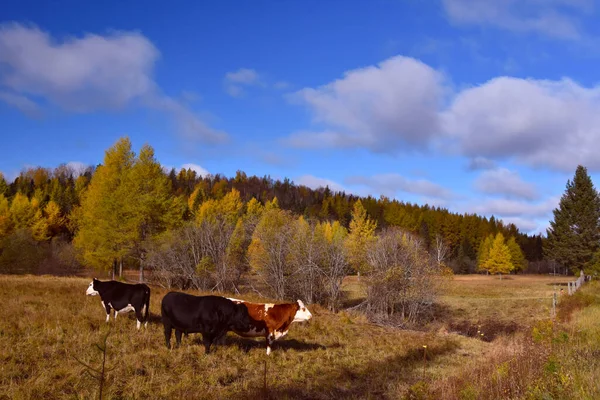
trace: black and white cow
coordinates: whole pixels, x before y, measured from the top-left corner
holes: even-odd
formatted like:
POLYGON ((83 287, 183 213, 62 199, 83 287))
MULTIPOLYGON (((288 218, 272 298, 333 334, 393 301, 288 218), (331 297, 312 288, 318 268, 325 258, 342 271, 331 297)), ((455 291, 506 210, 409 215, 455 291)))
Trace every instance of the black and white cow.
POLYGON ((172 331, 174 328, 178 347, 181 342, 182 333, 202 333, 203 341, 205 348, 205 354, 209 353, 211 344, 218 338, 224 335, 229 331, 245 329, 250 322, 247 306, 241 304, 237 304, 230 300, 220 296, 196 296, 180 292, 170 292, 162 299, 161 313, 167 349, 171 347, 170 343, 172 331))
POLYGON ((128 284, 117 281, 100 281, 95 277, 88 287, 86 294, 91 296, 100 295, 102 305, 105 309, 106 313, 106 322, 109 322, 111 308, 115 310, 114 315, 115 321, 119 313, 135 311, 137 322, 137 329, 139 329, 143 321, 147 327, 149 311, 150 295, 150 288, 144 284, 128 284))

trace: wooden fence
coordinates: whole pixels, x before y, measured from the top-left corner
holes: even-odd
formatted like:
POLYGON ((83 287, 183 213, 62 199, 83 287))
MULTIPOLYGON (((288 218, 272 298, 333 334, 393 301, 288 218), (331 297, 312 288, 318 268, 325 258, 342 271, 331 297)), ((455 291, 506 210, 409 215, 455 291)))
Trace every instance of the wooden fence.
POLYGON ((583 270, 582 272, 581 270, 580 275, 577 279, 578 280, 568 282, 568 294, 571 295, 575 293, 583 284, 586 280, 590 280, 592 276, 585 276, 583 270))
MULTIPOLYGON (((568 295, 572 295, 587 281, 591 281, 591 275, 585 275, 583 271, 581 271, 579 276, 576 280, 567 282, 568 286, 568 295)), ((556 307, 558 303, 558 298, 556 290, 552 298, 552 317, 556 317, 556 307)))

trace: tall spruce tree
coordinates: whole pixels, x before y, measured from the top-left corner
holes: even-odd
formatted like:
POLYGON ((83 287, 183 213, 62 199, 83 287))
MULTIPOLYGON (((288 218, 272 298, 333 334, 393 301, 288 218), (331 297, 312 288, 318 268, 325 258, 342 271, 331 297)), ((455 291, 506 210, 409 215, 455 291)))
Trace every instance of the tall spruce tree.
POLYGON ((547 231, 548 238, 544 252, 547 257, 556 261, 576 273, 591 266, 593 256, 600 246, 600 198, 585 167, 578 165, 573 180, 567 180, 566 190, 561 198, 558 209, 554 209, 554 220, 550 222, 550 227, 547 231))

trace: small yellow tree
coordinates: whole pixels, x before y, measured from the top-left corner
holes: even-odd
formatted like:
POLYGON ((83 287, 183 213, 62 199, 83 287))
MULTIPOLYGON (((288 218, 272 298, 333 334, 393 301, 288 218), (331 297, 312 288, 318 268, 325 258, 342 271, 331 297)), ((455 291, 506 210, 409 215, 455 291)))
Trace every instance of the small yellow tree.
POLYGON ((354 270, 359 273, 368 271, 368 264, 366 260, 366 248, 375 238, 375 230, 377 226, 377 222, 372 220, 367 216, 367 212, 359 199, 355 204, 352 212, 349 233, 346 239, 346 243, 348 254, 349 263, 354 270))
POLYGON ((511 256, 510 251, 504 240, 502 233, 498 233, 495 238, 490 249, 489 256, 482 266, 491 274, 499 274, 501 280, 502 274, 507 274, 514 269, 514 267, 511 261, 511 256))

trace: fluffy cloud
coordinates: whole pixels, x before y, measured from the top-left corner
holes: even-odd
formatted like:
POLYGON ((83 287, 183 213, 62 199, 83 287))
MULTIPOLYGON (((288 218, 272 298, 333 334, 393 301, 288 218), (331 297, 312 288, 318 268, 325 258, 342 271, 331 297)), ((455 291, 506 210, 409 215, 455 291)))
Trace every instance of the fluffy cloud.
POLYGON ((209 175, 209 171, 199 165, 192 163, 186 163, 181 166, 181 169, 190 169, 196 172, 196 174, 203 177, 209 175))
POLYGON ((593 8, 593 0, 481 0, 477 1, 469 0, 441 0, 450 21, 460 24, 492 25, 500 28, 518 32, 533 32, 552 37, 566 39, 578 39, 581 35, 579 17, 583 14, 591 12, 593 8))
POLYGON ((71 111, 87 111, 100 108, 121 108, 137 98, 143 97, 155 89, 155 85, 151 75, 154 64, 159 55, 157 49, 143 36, 137 33, 117 32, 109 36, 87 35, 82 38, 72 38, 60 43, 53 40, 48 34, 37 29, 15 24, 0 27, 0 63, 8 67, 2 70, 1 83, 17 92, 41 96, 71 111))
POLYGON ((375 152, 395 152, 413 149, 439 148, 457 152, 471 159, 470 170, 495 168, 495 161, 507 159, 534 167, 548 167, 556 170, 570 172, 580 163, 592 170, 600 170, 600 157, 596 156, 595 145, 600 139, 600 86, 586 87, 566 78, 556 81, 499 77, 477 86, 466 88, 453 94, 442 108, 442 97, 445 92, 441 75, 430 67, 412 58, 394 57, 377 65, 347 72, 342 78, 318 88, 305 88, 291 95, 292 102, 307 106, 318 129, 299 130, 283 140, 287 145, 297 148, 365 148, 375 152))
POLYGON ((481 156, 493 159, 512 158, 533 166, 548 166, 565 171, 573 171, 578 164, 585 164, 589 169, 600 169, 600 161, 595 152, 595 145, 600 138, 600 87, 585 88, 567 78, 559 81, 531 80, 501 77, 491 80, 480 86, 467 89, 457 95, 449 109, 444 114, 445 130, 457 139, 463 154, 474 157, 481 156))
POLYGON ((10 90, 11 96, 4 95, 2 100, 19 108, 32 110, 35 103, 31 98, 38 97, 72 112, 86 112, 121 109, 135 103, 167 112, 182 126, 187 128, 186 134, 211 141, 223 137, 209 130, 196 115, 183 104, 161 94, 153 76, 154 65, 160 53, 147 38, 136 32, 114 32, 105 36, 89 34, 79 38, 73 37, 58 41, 37 28, 14 24, 0 25, 0 85, 10 90))
POLYGON ((507 196, 527 199, 532 200, 537 198, 538 194, 534 185, 523 181, 517 172, 502 168, 484 171, 476 180, 475 187, 481 192, 489 194, 498 194, 507 196))
POLYGON ((234 72, 230 72, 226 74, 224 79, 225 85, 225 89, 228 94, 233 97, 241 97, 244 93, 243 86, 250 86, 262 84, 261 83, 259 75, 255 70, 246 68, 241 68, 234 72))
POLYGON ((440 130, 438 109, 443 93, 441 74, 425 64, 412 58, 398 56, 386 60, 375 66, 371 66, 346 72, 342 78, 317 88, 304 88, 289 97, 292 102, 305 105, 312 112, 314 122, 324 125, 326 129, 321 132, 296 132, 288 141, 292 146, 305 147, 342 146, 347 147, 365 147, 378 152, 394 151, 403 146, 422 149, 440 130))
POLYGON ((67 163, 67 167, 68 167, 72 170, 74 175, 78 176, 82 175, 89 166, 89 165, 86 164, 82 162, 76 161, 71 161, 67 163))
POLYGON ((295 183, 299 185, 303 185, 313 189, 317 189, 320 187, 324 187, 328 186, 332 191, 343 191, 345 190, 343 186, 331 180, 323 178, 316 177, 311 175, 303 175, 294 180, 295 183))
POLYGON ((484 157, 477 156, 477 157, 472 158, 469 162, 468 169, 472 171, 481 170, 493 169, 496 168, 496 163, 492 160, 490 160, 484 157))
POLYGON ((494 215, 504 217, 520 217, 527 216, 531 218, 538 217, 549 217, 553 209, 557 207, 561 197, 552 197, 543 201, 535 203, 509 199, 490 199, 471 204, 465 206, 465 210, 472 213, 476 213, 482 215, 494 215))
POLYGON ((509 217, 507 218, 502 218, 502 221, 506 224, 514 224, 520 231, 530 233, 542 233, 546 230, 535 220, 526 218, 514 217, 509 217))
POLYGON ((448 199, 454 197, 453 193, 449 190, 437 184, 427 180, 422 179, 416 180, 412 180, 398 174, 391 173, 389 174, 380 174, 368 177, 364 176, 353 176, 346 179, 344 183, 355 185, 363 185, 369 188, 378 194, 383 194, 389 197, 394 197, 398 192, 402 192, 416 194, 438 199, 448 199))

